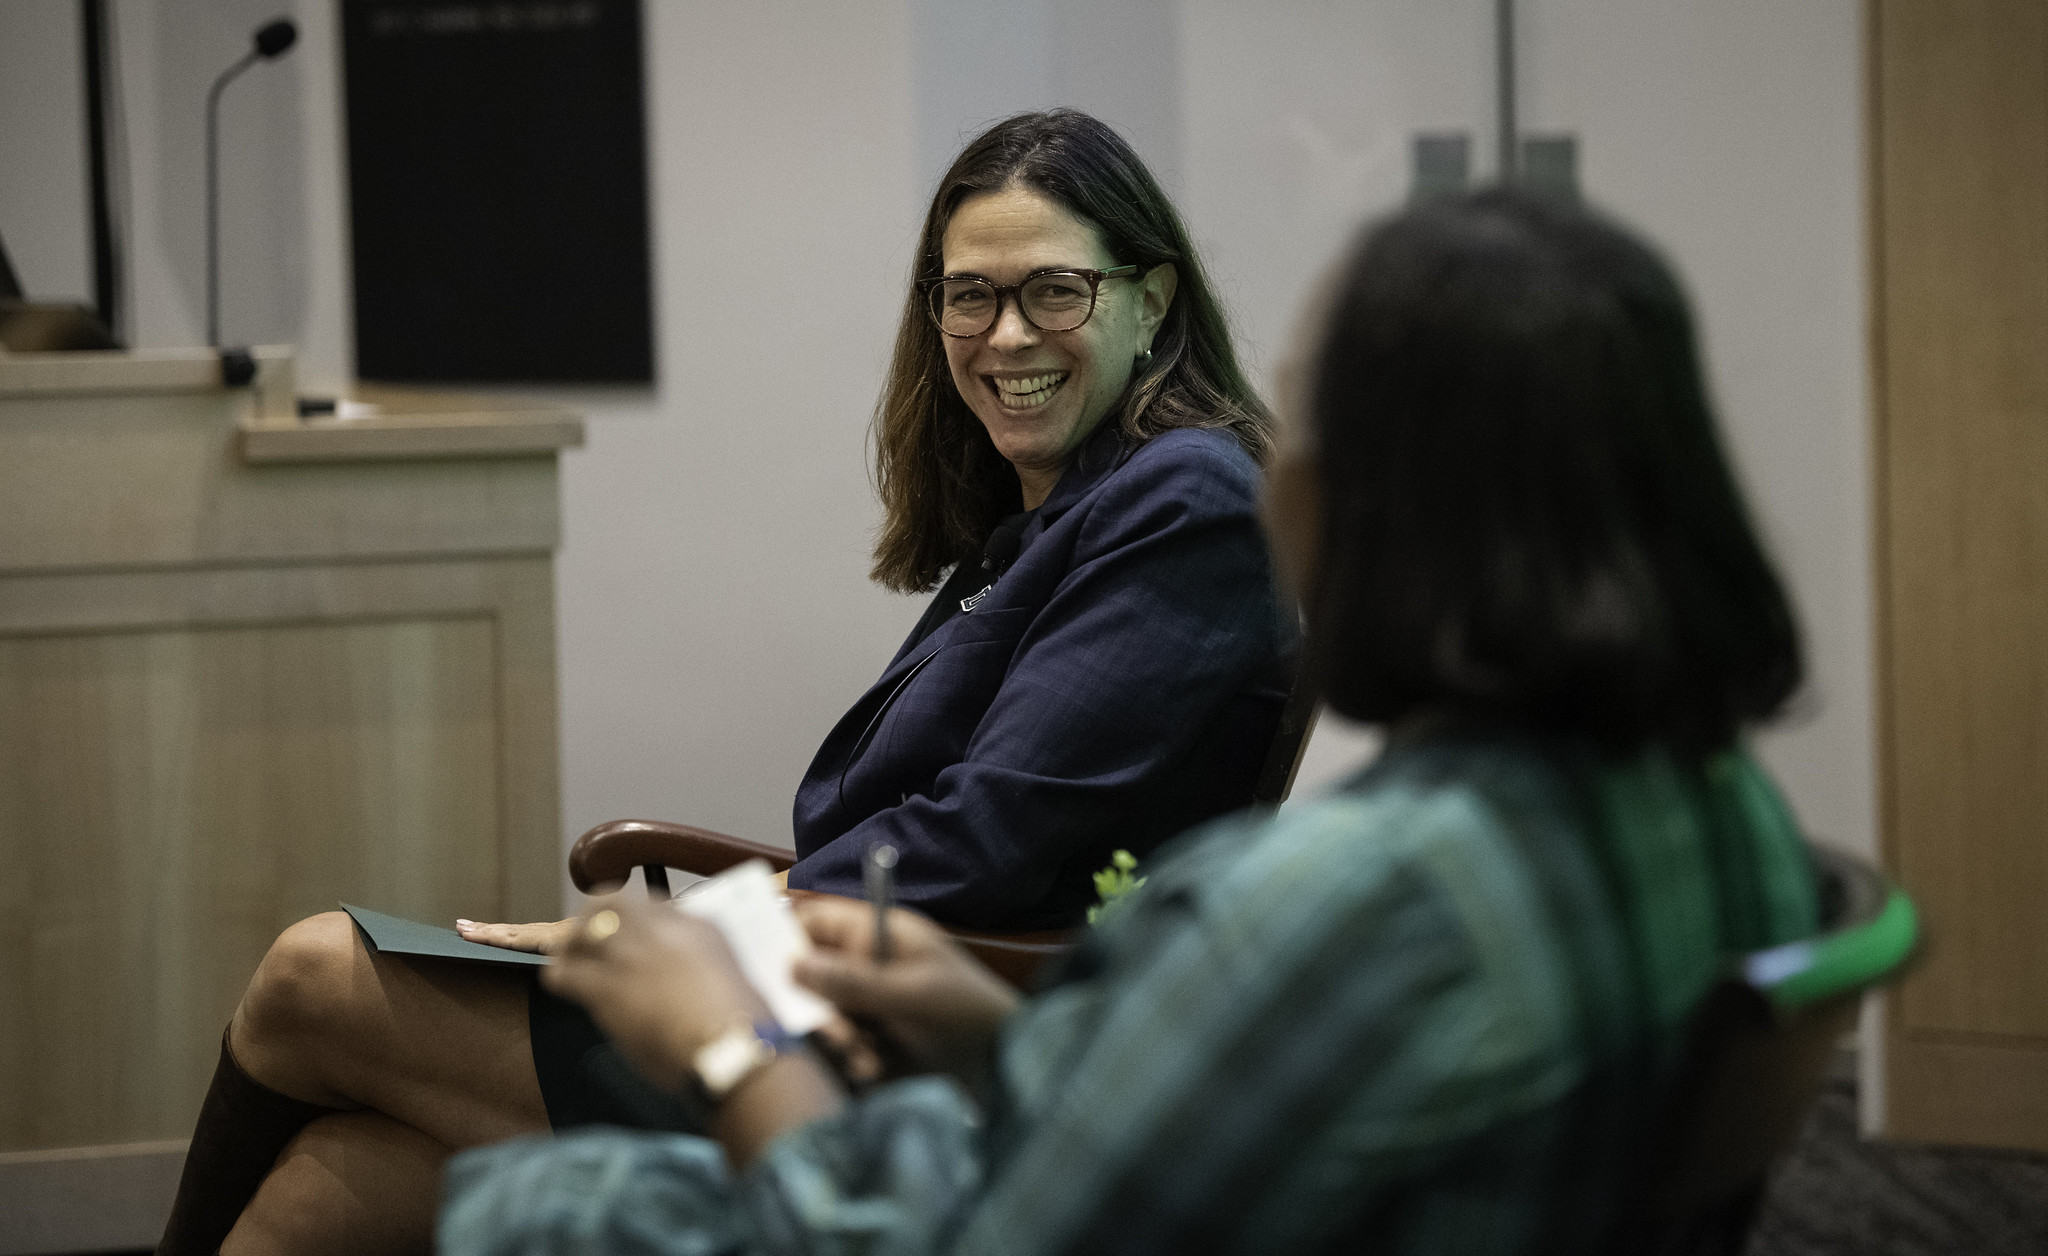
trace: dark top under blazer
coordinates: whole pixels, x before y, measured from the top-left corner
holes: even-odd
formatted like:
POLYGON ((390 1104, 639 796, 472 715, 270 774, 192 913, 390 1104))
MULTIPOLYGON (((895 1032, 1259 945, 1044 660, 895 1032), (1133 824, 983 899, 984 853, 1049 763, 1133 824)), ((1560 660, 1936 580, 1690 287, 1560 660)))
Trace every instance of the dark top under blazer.
POLYGON ((1293 630, 1279 609, 1268 552, 1254 512, 1259 468, 1227 432, 1182 429, 1163 434, 1132 452, 1107 423, 1088 442, 1026 525, 1015 561, 969 613, 956 611, 960 590, 984 581, 960 572, 940 594, 956 612, 936 603, 880 678, 826 737, 795 797, 793 887, 859 896, 861 855, 879 839, 899 849, 898 900, 946 923, 998 930, 1078 924, 1095 896, 1091 877, 1119 847, 1141 854, 1196 822, 1248 804, 1291 680, 1293 630))

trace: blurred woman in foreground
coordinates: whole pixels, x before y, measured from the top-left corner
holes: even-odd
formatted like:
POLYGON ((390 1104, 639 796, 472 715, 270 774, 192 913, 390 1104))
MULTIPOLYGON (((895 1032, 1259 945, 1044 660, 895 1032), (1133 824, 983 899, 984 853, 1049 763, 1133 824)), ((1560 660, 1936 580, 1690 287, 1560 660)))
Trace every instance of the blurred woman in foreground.
MULTIPOLYGON (((651 1251, 1598 1251, 1672 1067, 1684 1020, 1731 955, 1813 931, 1813 881, 1793 818, 1741 744, 1741 729, 1777 712, 1801 678, 1792 612, 1753 532, 1714 433, 1685 302, 1668 268, 1646 246, 1589 212, 1496 191, 1409 211, 1371 232, 1339 268, 1265 505, 1277 556, 1309 610, 1309 664, 1335 710, 1390 727, 1387 752, 1325 799, 1198 828, 1160 856, 1145 888, 1093 935, 1048 989, 1022 1002, 918 916, 898 914, 894 961, 874 964, 864 907, 820 900, 800 909, 820 949, 798 977, 949 1076, 899 1080, 848 1101, 837 1080, 803 1049, 764 1052, 719 1106, 717 1140, 601 1131, 468 1152, 451 1167, 440 1237, 447 1252, 651 1251)), ((578 939, 549 981, 586 1005, 649 1076, 686 1087, 699 1048, 765 1015, 710 929, 673 913, 628 908, 615 936, 578 939)))

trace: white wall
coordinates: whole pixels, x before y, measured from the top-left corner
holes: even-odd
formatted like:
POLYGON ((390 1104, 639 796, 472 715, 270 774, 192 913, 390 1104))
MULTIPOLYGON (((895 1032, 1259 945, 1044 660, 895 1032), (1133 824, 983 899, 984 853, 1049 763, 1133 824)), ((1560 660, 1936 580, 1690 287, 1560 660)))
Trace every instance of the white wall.
MULTIPOLYGON (((865 3, 646 0, 661 384, 655 391, 569 394, 591 414, 589 448, 565 458, 566 542, 559 569, 566 837, 606 817, 652 814, 787 842, 789 798, 819 736, 881 666, 919 608, 865 583, 866 547, 876 516, 865 474, 865 424, 881 379, 893 318, 929 185, 965 133, 1013 108, 1068 101, 1123 126, 1177 196, 1236 314, 1249 360, 1268 371, 1306 283, 1364 216, 1398 205, 1414 131, 1468 130, 1482 169, 1493 161, 1489 0, 869 0, 865 3)), ((1873 845, 1857 6, 1854 0, 1522 0, 1524 126, 1578 134, 1586 191, 1666 245, 1697 295, 1716 392, 1746 481, 1805 615, 1816 683, 1799 719, 1761 743, 1812 829, 1858 848, 1873 845)), ((238 340, 303 339, 307 377, 319 386, 347 378, 347 308, 331 5, 294 0, 304 37, 287 62, 256 68, 229 93, 227 331, 238 340)), ((199 331, 197 121, 206 83, 282 0, 119 0, 118 20, 132 149, 139 342, 190 343, 199 331)), ((47 197, 0 189, 0 231, 10 242, 65 220, 58 173, 47 197)), ((1313 745, 1305 783, 1328 779, 1367 747, 1328 728, 1313 745)), ((27 27, 55 0, 0 4, 0 49, 27 27)), ((0 135, 40 127, 2 87, 0 135)))
MULTIPOLYGON (((1586 195, 1658 241, 1676 262, 1695 297, 1718 408, 1753 505, 1803 615, 1812 681, 1794 716, 1758 742, 1811 832, 1854 849, 1875 853, 1866 426, 1859 6, 1851 0, 1714 0, 1523 0, 1519 7, 1522 129, 1577 134, 1586 195)), ((1337 6, 1317 0, 1188 0, 1181 6, 1187 166, 1184 207, 1237 310, 1244 345, 1264 369, 1289 331, 1301 290, 1363 216, 1395 208, 1407 190, 1408 138, 1417 131, 1469 131, 1480 169, 1494 163, 1491 4, 1475 0, 1393 0, 1337 6)), ((1298 787, 1314 788, 1357 760, 1372 742, 1320 729, 1298 787)))
POLYGON ((74 0, 10 0, 0 12, 0 233, 25 294, 36 299, 90 302, 92 291, 80 36, 74 0))
POLYGON ((967 141, 995 120, 1016 112, 1064 105, 1084 109, 1118 128, 1170 192, 1178 193, 1184 154, 1183 89, 1180 5, 1171 0, 915 0, 911 6, 918 188, 929 191, 967 141))
POLYGON ((867 419, 877 393, 921 209, 914 171, 910 33, 902 4, 650 4, 648 28, 661 386, 655 399, 591 406, 590 446, 564 463, 567 539, 560 566, 566 830, 625 815, 681 819, 771 842, 788 843, 790 797, 818 739, 884 663, 921 608, 866 583, 866 547, 877 516, 865 471, 867 419))

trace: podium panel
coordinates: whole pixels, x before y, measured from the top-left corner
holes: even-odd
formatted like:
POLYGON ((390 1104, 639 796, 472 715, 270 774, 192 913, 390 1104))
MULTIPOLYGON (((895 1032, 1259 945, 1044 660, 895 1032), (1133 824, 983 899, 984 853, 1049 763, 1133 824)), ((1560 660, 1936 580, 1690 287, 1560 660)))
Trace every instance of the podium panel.
POLYGON ((581 440, 574 416, 508 413, 500 425, 477 402, 373 423, 299 423, 289 411, 290 357, 266 350, 256 389, 220 388, 207 355, 76 355, 62 362, 0 359, 0 512, 19 526, 0 529, 0 1149, 0 1256, 153 1245, 229 1014, 269 943, 288 924, 346 901, 425 920, 549 918, 563 894, 557 755, 552 552, 559 533, 554 445, 581 440))
POLYGON ((0 892, 0 951, 27 961, 0 968, 0 1150, 171 1139, 188 1135, 215 1058, 219 1032, 267 944, 286 925, 350 897, 435 919, 502 915, 492 621, 476 618, 85 633, 0 640, 0 815, 0 864, 16 871, 0 892))

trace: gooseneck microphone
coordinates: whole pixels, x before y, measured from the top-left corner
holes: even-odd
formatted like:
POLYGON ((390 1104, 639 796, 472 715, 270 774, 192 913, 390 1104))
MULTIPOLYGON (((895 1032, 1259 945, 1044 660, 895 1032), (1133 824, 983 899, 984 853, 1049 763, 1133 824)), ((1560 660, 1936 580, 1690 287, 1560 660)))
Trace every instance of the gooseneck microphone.
POLYGON ((254 33, 252 50, 221 73, 209 90, 206 109, 206 288, 208 345, 220 348, 219 315, 218 180, 218 108, 220 96, 227 84, 259 60, 275 59, 293 46, 297 36, 296 25, 289 18, 279 18, 268 23, 254 33))

